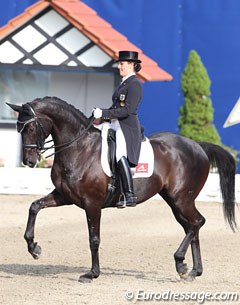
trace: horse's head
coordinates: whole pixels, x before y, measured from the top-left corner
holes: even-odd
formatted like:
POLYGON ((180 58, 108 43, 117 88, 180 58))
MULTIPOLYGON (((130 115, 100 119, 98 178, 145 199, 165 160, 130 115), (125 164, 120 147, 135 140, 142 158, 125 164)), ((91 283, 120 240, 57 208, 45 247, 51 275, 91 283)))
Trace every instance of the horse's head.
POLYGON ((11 107, 14 111, 18 112, 17 129, 18 132, 21 133, 22 138, 23 158, 22 160, 24 164, 30 167, 35 167, 40 159, 41 157, 41 152, 44 147, 44 142, 48 135, 50 131, 49 124, 46 124, 46 119, 37 116, 32 105, 29 103, 24 104, 21 106, 7 103, 7 105, 11 107))

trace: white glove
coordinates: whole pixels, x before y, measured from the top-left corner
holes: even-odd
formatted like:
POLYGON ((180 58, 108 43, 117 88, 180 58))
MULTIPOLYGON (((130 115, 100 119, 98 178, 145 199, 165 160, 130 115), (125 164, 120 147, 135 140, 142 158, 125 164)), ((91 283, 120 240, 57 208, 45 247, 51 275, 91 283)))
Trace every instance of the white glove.
POLYGON ((93 111, 93 115, 95 119, 98 119, 102 117, 102 110, 99 108, 94 108, 93 111))

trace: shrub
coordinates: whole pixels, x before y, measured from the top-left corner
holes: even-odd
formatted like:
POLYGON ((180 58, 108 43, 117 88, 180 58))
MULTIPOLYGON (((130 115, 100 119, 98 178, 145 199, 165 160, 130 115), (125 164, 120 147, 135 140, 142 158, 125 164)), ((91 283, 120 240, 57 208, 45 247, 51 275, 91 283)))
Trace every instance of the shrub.
POLYGON ((196 51, 192 50, 189 55, 187 64, 182 74, 181 86, 184 96, 184 103, 180 110, 180 115, 178 123, 180 134, 190 138, 196 141, 203 141, 210 142, 221 145, 221 139, 213 122, 213 115, 214 111, 210 97, 210 87, 211 83, 206 70, 202 63, 200 58, 196 51))

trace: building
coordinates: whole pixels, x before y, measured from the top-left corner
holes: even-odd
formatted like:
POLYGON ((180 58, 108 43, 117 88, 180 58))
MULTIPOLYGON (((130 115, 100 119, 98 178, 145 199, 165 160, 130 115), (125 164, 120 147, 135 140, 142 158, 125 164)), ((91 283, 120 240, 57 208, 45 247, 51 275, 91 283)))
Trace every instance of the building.
MULTIPOLYGON (((28 102, 38 97, 51 96, 57 96, 77 107, 87 115, 91 114, 93 107, 109 107, 111 103, 111 98, 115 85, 119 81, 118 70, 115 62, 119 50, 137 50, 142 61, 142 69, 139 74, 139 78, 143 81, 172 81, 172 76, 161 68, 138 47, 133 44, 123 35, 117 31, 107 22, 97 15, 94 10, 79 0, 56 0, 52 1, 40 0, 26 9, 23 13, 10 20, 7 24, 0 29, 0 101, 20 104, 28 102)), ((20 164, 21 144, 20 138, 15 129, 16 115, 4 102, 0 102, 0 137, 9 145, 0 147, 0 162, 5 166, 16 166, 20 164)))

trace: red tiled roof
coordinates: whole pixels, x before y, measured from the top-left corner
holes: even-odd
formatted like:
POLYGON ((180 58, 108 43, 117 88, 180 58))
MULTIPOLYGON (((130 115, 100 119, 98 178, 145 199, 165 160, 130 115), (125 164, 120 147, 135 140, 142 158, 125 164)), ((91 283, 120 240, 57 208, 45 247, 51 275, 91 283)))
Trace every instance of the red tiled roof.
POLYGON ((41 0, 28 8, 20 15, 12 19, 4 26, 0 30, 0 37, 3 37, 7 35, 18 27, 22 25, 44 9, 49 5, 52 7, 67 20, 77 28, 97 45, 111 57, 117 60, 119 50, 130 50, 139 52, 139 57, 142 61, 142 68, 138 75, 142 81, 168 81, 172 80, 172 76, 168 73, 159 67, 157 63, 143 53, 141 49, 132 44, 126 37, 117 31, 107 22, 99 16, 98 16, 96 12, 84 3, 78 0, 41 0))

